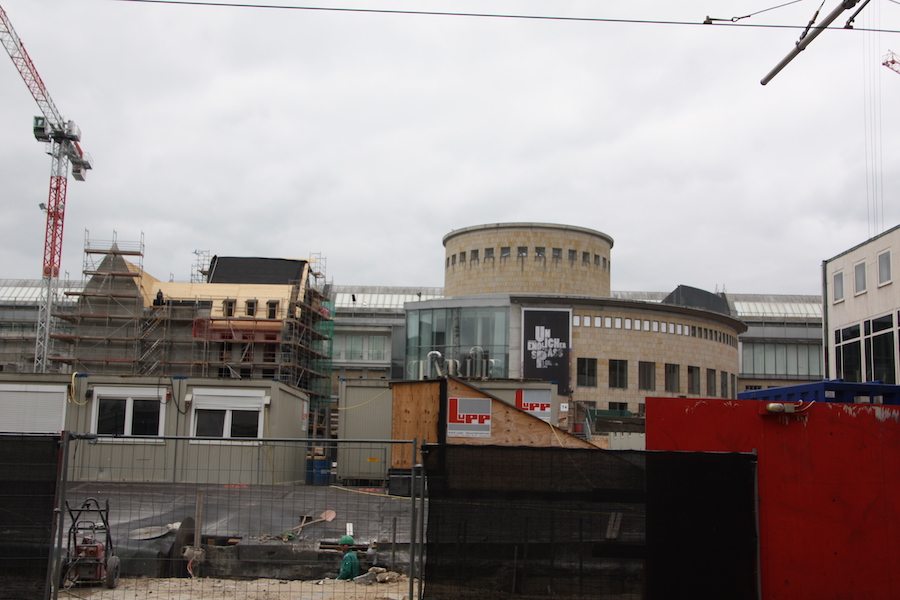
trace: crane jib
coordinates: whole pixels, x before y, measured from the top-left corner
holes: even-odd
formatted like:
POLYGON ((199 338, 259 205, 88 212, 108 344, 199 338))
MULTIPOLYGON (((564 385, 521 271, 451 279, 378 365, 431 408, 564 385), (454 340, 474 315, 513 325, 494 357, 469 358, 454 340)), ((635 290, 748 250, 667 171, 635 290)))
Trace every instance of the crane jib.
POLYGON ((40 204, 47 212, 42 270, 43 285, 37 324, 34 366, 34 371, 39 373, 46 372, 49 359, 52 327, 51 308, 56 292, 61 260, 68 169, 71 164, 73 178, 84 181, 86 171, 92 169, 92 159, 80 147, 81 131, 75 123, 64 119, 53 102, 37 70, 14 29, 6 12, 0 6, 0 41, 36 102, 43 116, 34 117, 33 132, 37 140, 49 144, 52 163, 48 202, 40 204))

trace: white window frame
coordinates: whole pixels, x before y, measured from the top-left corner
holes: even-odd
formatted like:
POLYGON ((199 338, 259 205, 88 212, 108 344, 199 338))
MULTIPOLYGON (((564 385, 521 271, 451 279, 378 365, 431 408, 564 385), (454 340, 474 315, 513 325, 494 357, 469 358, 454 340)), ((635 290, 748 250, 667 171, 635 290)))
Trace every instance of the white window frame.
POLYGON ((832 295, 834 303, 843 302, 844 300, 844 273, 843 270, 832 273, 832 295), (838 280, 840 280, 840 284, 838 287, 838 280))
POLYGON ((864 294, 867 290, 867 281, 866 264, 864 261, 855 264, 853 269, 854 277, 853 276, 854 284, 854 295, 864 294), (861 271, 863 277, 859 277, 861 271), (860 288, 860 282, 861 281, 862 285, 860 288))
POLYGON ((163 436, 165 432, 165 416, 167 387, 129 387, 107 386, 93 386, 92 391, 91 424, 91 433, 102 436, 101 439, 111 439, 136 438, 130 433, 133 423, 133 400, 155 400, 159 402, 160 410, 158 431, 157 436, 163 436), (99 405, 102 397, 115 398, 124 398, 126 402, 125 431, 121 436, 115 436, 108 434, 98 434, 99 405))
POLYGON ((573 315, 572 320, 573 318, 573 326, 575 327, 579 327, 581 323, 581 317, 578 315, 573 315))
POLYGON ((234 444, 255 443, 264 438, 265 407, 270 404, 270 397, 265 394, 266 390, 262 389, 247 389, 193 388, 187 399, 191 404, 191 438, 197 438, 190 443, 234 444), (231 413, 236 410, 244 411, 255 410, 259 412, 256 437, 237 440, 224 435, 225 431, 230 432, 231 422, 231 413), (223 426, 223 437, 219 438, 206 437, 198 438, 196 434, 198 410, 226 410, 226 417, 223 426))
POLYGON ((892 273, 891 254, 889 249, 878 254, 876 260, 876 265, 878 284, 879 287, 886 285, 892 282, 892 273), (886 279, 882 280, 882 259, 886 257, 887 263, 887 269, 888 273, 886 279))

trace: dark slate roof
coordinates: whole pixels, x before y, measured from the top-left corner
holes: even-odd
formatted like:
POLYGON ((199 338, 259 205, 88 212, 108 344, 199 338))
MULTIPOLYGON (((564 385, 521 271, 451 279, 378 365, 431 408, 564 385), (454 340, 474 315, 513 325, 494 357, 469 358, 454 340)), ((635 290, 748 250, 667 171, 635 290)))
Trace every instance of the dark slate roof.
POLYGON ((212 283, 255 284, 281 285, 299 282, 302 278, 306 260, 287 259, 243 257, 222 257, 214 256, 211 261, 207 282, 212 283))
POLYGON ((662 303, 704 309, 727 315, 731 314, 726 300, 719 295, 703 290, 684 285, 680 285, 662 301, 662 303))

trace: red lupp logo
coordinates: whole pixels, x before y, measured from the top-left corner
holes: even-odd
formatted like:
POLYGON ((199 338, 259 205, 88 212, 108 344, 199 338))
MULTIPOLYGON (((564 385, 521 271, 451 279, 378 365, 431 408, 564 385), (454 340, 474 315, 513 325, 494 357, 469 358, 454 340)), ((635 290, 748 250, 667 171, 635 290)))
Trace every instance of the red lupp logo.
POLYGON ((450 424, 472 424, 476 423, 481 425, 489 423, 491 419, 491 414, 478 412, 470 413, 460 412, 459 403, 460 399, 456 398, 449 398, 449 413, 448 418, 450 424))
POLYGON ((550 402, 530 402, 525 400, 523 390, 516 390, 516 407, 522 410, 531 412, 532 411, 545 411, 550 410, 551 405, 550 402))

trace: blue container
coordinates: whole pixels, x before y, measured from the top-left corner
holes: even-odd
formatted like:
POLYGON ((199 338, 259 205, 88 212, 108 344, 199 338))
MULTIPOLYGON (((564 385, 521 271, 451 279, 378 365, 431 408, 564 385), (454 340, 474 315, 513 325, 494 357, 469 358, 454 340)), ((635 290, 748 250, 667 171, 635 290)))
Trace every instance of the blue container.
POLYGON ((879 382, 869 382, 859 383, 840 380, 825 380, 821 381, 780 387, 746 391, 738 394, 738 399, 755 400, 770 402, 794 403, 803 402, 835 402, 842 403, 900 405, 900 386, 884 384, 879 382))
POLYGON ((308 461, 307 482, 316 485, 328 485, 330 481, 331 471, 331 461, 326 458, 315 458, 308 461), (310 475, 310 468, 311 470, 311 478, 310 475))

